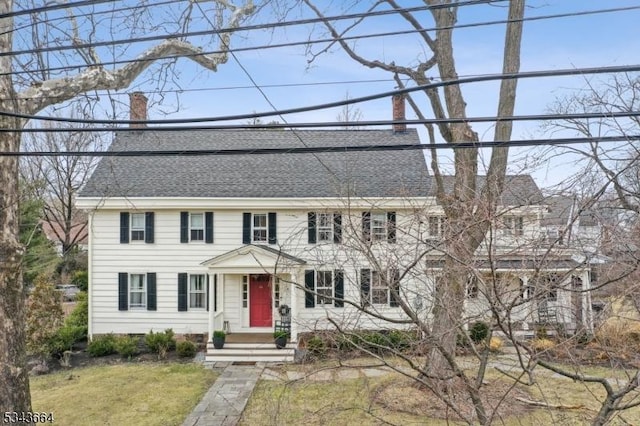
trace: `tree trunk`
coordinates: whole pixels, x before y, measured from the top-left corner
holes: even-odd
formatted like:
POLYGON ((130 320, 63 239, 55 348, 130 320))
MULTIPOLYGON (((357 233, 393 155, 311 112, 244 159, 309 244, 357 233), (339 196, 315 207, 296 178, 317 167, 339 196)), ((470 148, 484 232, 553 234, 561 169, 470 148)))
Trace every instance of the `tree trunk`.
MULTIPOLYGON (((26 357, 25 318, 26 313, 25 294, 20 271, 23 251, 18 239, 18 158, 14 156, 0 156, 0 309, 0 412, 20 411, 31 411, 28 371, 26 367, 26 357)), ((18 151, 20 135, 13 133, 0 133, 0 145, 4 151, 18 151)), ((6 85, 7 77, 1 80, 3 98, 12 98, 11 92, 6 85)), ((15 120, 2 119, 0 125, 5 128, 15 126, 15 120)), ((2 107, 5 111, 13 109, 2 107)))
MULTIPOLYGON (((25 308, 25 295, 20 271, 23 251, 19 242, 18 195, 18 156, 0 156, 0 379, 0 413, 15 411, 31 411, 31 404, 28 372, 26 368, 25 308)), ((2 56, 0 60, 0 109, 9 112, 16 111, 16 96, 11 78, 12 64, 12 56, 2 56)), ((4 17, 0 22, 0 52, 8 52, 12 50, 12 41, 13 19, 4 17)), ((18 152, 20 147, 20 133, 0 133, 0 152, 18 152)), ((19 120, 3 116, 0 120, 0 128, 19 128, 22 124, 19 120)), ((12 11, 12 1, 1 1, 0 6, 0 17, 12 11)))

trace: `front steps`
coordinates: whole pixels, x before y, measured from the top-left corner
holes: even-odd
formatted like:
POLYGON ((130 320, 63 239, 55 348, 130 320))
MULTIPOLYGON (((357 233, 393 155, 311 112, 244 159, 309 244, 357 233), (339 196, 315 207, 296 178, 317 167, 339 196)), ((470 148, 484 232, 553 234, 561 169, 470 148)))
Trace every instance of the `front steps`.
POLYGON ((274 341, 267 343, 232 343, 226 342, 222 349, 215 349, 210 341, 207 345, 207 352, 205 356, 205 362, 277 362, 281 363, 294 361, 294 355, 297 344, 293 342, 288 343, 286 348, 280 349, 276 349, 274 341))

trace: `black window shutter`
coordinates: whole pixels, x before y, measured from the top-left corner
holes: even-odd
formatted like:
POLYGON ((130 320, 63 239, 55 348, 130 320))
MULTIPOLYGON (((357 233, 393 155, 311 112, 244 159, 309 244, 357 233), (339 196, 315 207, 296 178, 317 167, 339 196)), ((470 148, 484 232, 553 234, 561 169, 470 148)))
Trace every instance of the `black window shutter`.
POLYGON ((210 278, 208 274, 206 276, 206 310, 209 311, 210 307, 210 301, 209 303, 210 295, 210 278))
POLYGON ((274 212, 269 212, 268 215, 268 243, 271 244, 277 244, 277 230, 276 213, 274 212))
POLYGON ((335 307, 344 307, 344 271, 340 270, 334 270, 334 282, 335 284, 334 299, 335 297, 334 304, 335 307))
POLYGON ((339 213, 334 213, 333 219, 333 223, 334 231, 333 233, 334 243, 341 243, 342 241, 342 225, 341 214, 339 213))
POLYGON ((370 234, 371 230, 370 227, 371 217, 371 213, 369 212, 363 212, 362 215, 362 226, 363 240, 366 241, 370 241, 370 234))
POLYGON ((187 311, 188 306, 187 301, 188 296, 187 281, 187 273, 178 273, 178 311, 187 311))
POLYGON ((399 293, 400 289, 399 281, 400 277, 399 270, 397 269, 390 269, 390 285, 391 289, 390 294, 390 307, 399 307, 399 302, 398 302, 400 295, 399 293))
POLYGON ((396 241, 396 213, 394 212, 387 212, 387 241, 390 243, 395 243, 396 241))
POLYGON ((156 273, 147 273, 147 310, 152 311, 157 311, 157 302, 156 304, 157 296, 156 273))
POLYGON ((305 294, 305 308, 315 308, 315 295, 311 292, 315 292, 315 272, 312 270, 305 270, 305 289, 309 290, 305 294))
POLYGON ((251 220, 252 216, 251 213, 243 213, 243 225, 242 240, 243 244, 250 244, 251 242, 251 220))
POLYGON ((218 310, 218 304, 217 297, 218 293, 217 288, 218 290, 217 281, 217 274, 215 274, 214 277, 213 285, 214 301, 214 312, 217 312, 218 310))
POLYGON ((365 306, 369 305, 370 284, 371 282, 371 269, 361 269, 360 283, 361 287, 361 306, 365 306))
POLYGON ((214 217, 213 212, 205 212, 205 242, 211 244, 213 243, 214 237, 213 230, 214 232, 213 225, 213 221, 214 217))
POLYGON ((118 273, 118 293, 119 301, 118 308, 120 311, 124 311, 128 310, 128 273, 118 273))
POLYGON ((121 212, 120 215, 120 243, 129 243, 129 213, 127 212, 121 212))
POLYGON ((316 213, 314 212, 309 212, 308 215, 308 243, 310 244, 314 244, 317 242, 316 237, 317 230, 316 229, 316 213))
POLYGON ((145 243, 154 243, 154 212, 145 212, 145 243))
POLYGON ((180 212, 180 242, 183 243, 188 243, 189 241, 189 213, 187 212, 180 212))

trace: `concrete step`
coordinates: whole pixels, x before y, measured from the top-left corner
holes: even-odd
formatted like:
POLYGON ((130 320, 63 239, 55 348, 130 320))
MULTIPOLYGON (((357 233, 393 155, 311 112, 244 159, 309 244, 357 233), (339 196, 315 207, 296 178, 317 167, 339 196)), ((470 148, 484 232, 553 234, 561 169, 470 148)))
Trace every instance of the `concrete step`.
POLYGON ((294 362, 294 351, 297 345, 294 343, 289 343, 284 349, 277 349, 272 341, 271 343, 225 343, 223 349, 215 349, 210 342, 207 346, 207 351, 205 358, 205 362, 234 361, 289 362, 294 362))

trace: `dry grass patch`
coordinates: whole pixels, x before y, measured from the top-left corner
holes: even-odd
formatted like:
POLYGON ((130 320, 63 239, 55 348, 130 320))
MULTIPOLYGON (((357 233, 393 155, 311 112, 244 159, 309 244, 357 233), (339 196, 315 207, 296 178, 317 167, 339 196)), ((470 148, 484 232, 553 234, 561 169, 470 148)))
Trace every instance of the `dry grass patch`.
POLYGON ((82 368, 31 378, 31 391, 34 411, 53 413, 56 424, 67 425, 124 425, 128 424, 143 425, 180 425, 216 379, 217 374, 196 364, 124 364, 82 368))

